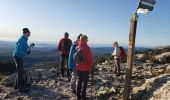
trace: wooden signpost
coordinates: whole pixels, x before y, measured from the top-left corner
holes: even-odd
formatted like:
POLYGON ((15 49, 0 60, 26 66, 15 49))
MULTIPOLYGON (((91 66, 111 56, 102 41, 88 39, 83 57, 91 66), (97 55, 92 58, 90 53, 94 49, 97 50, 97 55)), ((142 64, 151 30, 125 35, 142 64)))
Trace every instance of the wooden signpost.
POLYGON ((136 33, 137 28, 138 14, 139 13, 147 14, 148 12, 153 10, 153 5, 157 3, 156 2, 155 0, 139 0, 139 2, 136 10, 134 14, 131 18, 130 23, 130 29, 129 38, 128 49, 127 60, 126 75, 125 84, 123 96, 123 100, 129 100, 130 98, 131 86, 132 70, 134 54, 135 43, 136 33), (139 10, 140 8, 140 12, 139 10))

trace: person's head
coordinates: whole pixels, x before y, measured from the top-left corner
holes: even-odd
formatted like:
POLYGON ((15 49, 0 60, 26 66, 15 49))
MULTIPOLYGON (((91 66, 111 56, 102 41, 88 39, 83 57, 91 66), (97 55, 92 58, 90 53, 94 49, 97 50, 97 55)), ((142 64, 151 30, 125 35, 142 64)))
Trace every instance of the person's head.
POLYGON ((25 37, 26 35, 27 39, 30 35, 30 32, 28 28, 23 28, 23 33, 25 37))
POLYGON ((64 36, 68 38, 69 37, 69 33, 67 32, 65 32, 64 36))
POLYGON ((77 38, 77 41, 80 41, 80 39, 83 34, 79 34, 77 38))
POLYGON ((80 38, 80 41, 87 42, 88 42, 88 37, 86 35, 82 35, 80 38))
POLYGON ((118 42, 114 42, 113 45, 113 47, 117 47, 118 46, 118 42))

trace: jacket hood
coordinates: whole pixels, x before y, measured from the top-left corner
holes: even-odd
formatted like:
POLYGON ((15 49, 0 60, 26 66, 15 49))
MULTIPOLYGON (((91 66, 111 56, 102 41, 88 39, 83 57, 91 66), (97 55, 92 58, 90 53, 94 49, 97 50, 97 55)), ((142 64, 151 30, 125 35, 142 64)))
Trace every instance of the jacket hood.
POLYGON ((78 46, 82 47, 87 46, 87 42, 81 41, 78 43, 78 46))
POLYGON ((64 36, 64 38, 68 39, 69 37, 68 36, 64 36))

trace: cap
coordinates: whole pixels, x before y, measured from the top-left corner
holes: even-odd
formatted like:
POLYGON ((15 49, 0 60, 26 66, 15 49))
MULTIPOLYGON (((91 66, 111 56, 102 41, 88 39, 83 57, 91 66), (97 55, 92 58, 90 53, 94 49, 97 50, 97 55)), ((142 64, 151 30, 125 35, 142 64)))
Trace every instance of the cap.
POLYGON ((65 32, 64 36, 67 37, 69 36, 69 33, 67 32, 65 32))
POLYGON ((30 33, 29 29, 27 28, 23 28, 23 33, 30 33))

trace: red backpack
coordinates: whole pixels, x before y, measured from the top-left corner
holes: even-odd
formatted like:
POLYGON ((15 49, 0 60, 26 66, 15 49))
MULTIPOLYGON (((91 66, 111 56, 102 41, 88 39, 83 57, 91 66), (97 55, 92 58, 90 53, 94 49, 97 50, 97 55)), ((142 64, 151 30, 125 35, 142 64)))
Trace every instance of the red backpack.
POLYGON ((120 56, 123 60, 126 56, 126 52, 124 48, 120 46, 119 48, 120 50, 120 56))

